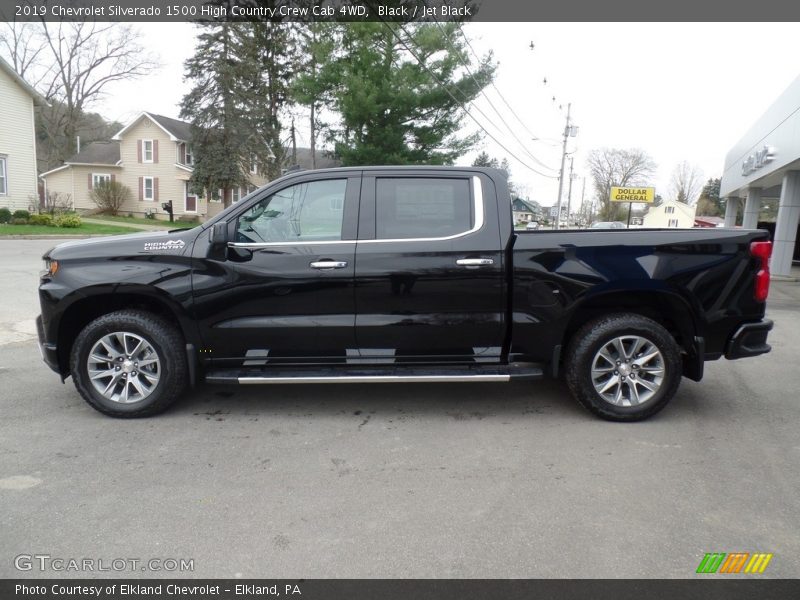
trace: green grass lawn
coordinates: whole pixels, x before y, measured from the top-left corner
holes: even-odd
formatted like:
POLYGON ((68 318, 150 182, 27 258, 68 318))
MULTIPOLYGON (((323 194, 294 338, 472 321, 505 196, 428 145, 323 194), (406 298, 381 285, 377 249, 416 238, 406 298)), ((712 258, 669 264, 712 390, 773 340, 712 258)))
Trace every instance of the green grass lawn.
POLYGON ((96 215, 87 215, 87 218, 94 219, 123 224, 126 223, 162 227, 166 229, 187 228, 191 228, 197 225, 196 223, 189 223, 176 221, 172 223, 168 221, 135 217, 129 217, 120 215, 114 216, 102 214, 96 215))
POLYGON ((105 234, 124 234, 141 232, 141 230, 115 225, 111 225, 87 223, 83 223, 79 228, 71 228, 51 227, 40 225, 20 225, 0 224, 0 236, 13 235, 82 235, 105 234))

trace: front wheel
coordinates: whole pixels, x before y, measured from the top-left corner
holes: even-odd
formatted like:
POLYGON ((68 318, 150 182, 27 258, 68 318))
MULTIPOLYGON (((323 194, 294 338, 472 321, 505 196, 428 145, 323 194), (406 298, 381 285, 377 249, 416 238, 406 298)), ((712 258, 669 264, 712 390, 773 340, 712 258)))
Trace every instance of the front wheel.
POLYGON ((70 358, 70 369, 76 388, 84 399, 95 409, 113 417, 128 418, 149 416, 164 410, 177 400, 185 386, 187 378, 186 360, 181 334, 168 322, 155 314, 136 310, 122 310, 99 317, 84 328, 74 342, 70 358))
POLYGON ((677 391, 682 375, 682 367, 679 347, 668 331, 655 321, 637 314, 620 313, 590 321, 574 334, 567 350, 565 365, 566 382, 573 395, 585 408, 605 419, 615 421, 633 421, 645 419, 663 409, 677 391))

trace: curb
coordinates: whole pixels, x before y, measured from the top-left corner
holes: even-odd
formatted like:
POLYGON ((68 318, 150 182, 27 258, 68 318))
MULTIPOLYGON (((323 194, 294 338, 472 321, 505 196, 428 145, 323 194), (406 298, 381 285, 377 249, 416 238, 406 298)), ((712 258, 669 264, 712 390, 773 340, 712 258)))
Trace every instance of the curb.
POLYGON ((119 234, 103 234, 77 235, 51 235, 47 234, 41 235, 19 234, 21 235, 0 235, 0 240, 59 240, 82 239, 105 237, 111 237, 115 235, 121 235, 119 234))

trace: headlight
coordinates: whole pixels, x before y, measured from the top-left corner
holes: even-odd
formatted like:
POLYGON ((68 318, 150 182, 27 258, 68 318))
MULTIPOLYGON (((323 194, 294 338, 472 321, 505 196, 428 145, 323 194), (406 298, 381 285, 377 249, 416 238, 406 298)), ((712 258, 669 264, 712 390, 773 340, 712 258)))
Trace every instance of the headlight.
POLYGON ((48 258, 44 258, 44 271, 41 276, 48 276, 52 277, 57 273, 59 266, 59 261, 48 258))

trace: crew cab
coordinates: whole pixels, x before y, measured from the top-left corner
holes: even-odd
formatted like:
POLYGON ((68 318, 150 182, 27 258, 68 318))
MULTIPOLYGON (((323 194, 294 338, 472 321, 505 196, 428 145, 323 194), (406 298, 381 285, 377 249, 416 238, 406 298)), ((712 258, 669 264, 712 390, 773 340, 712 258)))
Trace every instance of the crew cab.
POLYGON ((189 387, 204 382, 235 384, 390 382, 502 382, 562 376, 576 399, 594 414, 610 420, 631 421, 652 416, 672 399, 683 376, 700 381, 706 360, 747 358, 768 352, 767 336, 773 324, 765 316, 771 245, 766 231, 734 229, 514 231, 507 182, 501 171, 487 168, 435 167, 354 167, 291 173, 250 194, 206 223, 189 230, 148 233, 64 243, 47 252, 40 284, 41 315, 36 322, 44 361, 65 380, 70 375, 79 393, 93 408, 117 418, 152 415, 170 406, 189 387))

